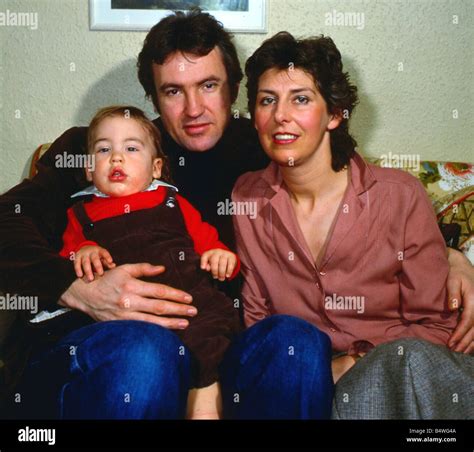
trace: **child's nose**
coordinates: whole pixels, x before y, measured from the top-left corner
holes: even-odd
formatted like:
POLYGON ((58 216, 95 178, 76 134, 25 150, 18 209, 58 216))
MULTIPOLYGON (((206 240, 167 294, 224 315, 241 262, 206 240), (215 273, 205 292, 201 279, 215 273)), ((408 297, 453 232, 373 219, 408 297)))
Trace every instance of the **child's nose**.
POLYGON ((117 152, 113 152, 111 156, 111 161, 114 163, 122 162, 123 160, 123 158, 122 153, 117 152))

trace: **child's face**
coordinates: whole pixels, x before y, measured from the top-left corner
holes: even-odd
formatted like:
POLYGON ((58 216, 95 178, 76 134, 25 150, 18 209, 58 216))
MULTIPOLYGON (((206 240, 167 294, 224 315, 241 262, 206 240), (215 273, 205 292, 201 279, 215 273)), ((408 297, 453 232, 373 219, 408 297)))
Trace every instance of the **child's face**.
POLYGON ((146 189, 154 178, 161 178, 162 160, 155 157, 155 151, 152 139, 140 123, 133 119, 119 116, 115 117, 109 117, 100 122, 94 134, 89 150, 91 154, 95 156, 95 171, 87 170, 87 179, 92 182, 101 192, 112 197, 125 196, 137 193, 146 189))

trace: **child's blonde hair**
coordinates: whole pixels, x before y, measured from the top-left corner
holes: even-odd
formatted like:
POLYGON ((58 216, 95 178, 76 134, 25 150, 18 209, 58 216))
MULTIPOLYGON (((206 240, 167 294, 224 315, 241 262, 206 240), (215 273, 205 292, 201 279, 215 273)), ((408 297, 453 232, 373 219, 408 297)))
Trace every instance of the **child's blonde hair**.
POLYGON ((98 111, 90 122, 87 135, 87 144, 88 152, 90 152, 93 141, 94 135, 100 123, 105 119, 111 117, 121 117, 137 121, 150 135, 155 149, 156 156, 162 160, 161 180, 168 183, 172 183, 172 179, 167 157, 164 153, 161 146, 161 136, 160 132, 154 124, 150 121, 142 110, 133 106, 125 106, 116 105, 103 108, 98 111))

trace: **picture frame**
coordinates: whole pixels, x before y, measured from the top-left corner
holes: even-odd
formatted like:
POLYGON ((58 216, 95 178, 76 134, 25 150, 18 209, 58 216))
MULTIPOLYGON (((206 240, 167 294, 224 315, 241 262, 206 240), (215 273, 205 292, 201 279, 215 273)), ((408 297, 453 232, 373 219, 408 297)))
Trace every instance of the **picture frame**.
MULTIPOLYGON (((172 9, 164 9, 172 3, 165 0, 89 0, 90 24, 90 30, 114 31, 147 31, 164 17, 172 13, 172 9), (160 8, 161 4, 165 8, 160 8)), ((184 10, 192 6, 198 6, 204 11, 208 12, 221 22, 226 30, 235 33, 267 33, 267 21, 266 0, 184 0, 172 2, 176 6, 175 10, 184 10), (220 9, 209 9, 216 6, 218 5, 220 9)))

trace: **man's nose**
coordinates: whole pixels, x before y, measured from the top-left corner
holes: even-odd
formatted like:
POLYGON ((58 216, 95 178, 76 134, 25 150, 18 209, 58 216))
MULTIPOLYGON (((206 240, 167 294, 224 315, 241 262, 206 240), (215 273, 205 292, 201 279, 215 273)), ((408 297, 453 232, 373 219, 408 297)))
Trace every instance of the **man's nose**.
POLYGON ((188 117, 196 118, 203 114, 204 110, 204 105, 202 97, 199 93, 195 92, 191 92, 186 95, 186 99, 185 112, 188 117))

